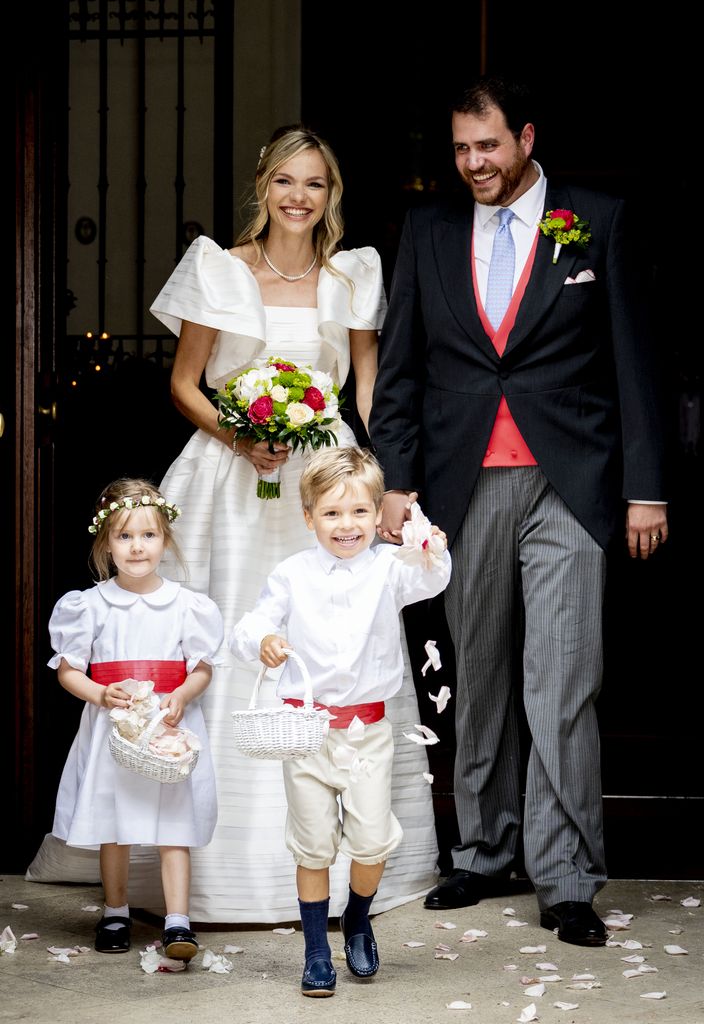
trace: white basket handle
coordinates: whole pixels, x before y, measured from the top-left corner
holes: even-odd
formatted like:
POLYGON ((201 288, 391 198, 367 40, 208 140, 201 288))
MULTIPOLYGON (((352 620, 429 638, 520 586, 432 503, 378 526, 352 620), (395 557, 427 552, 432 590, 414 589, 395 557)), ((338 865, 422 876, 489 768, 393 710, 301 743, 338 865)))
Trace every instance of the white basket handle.
POLYGON ((138 745, 142 751, 146 750, 157 727, 165 717, 171 713, 171 709, 168 707, 160 710, 150 721, 148 725, 144 730, 139 738, 138 745))
MULTIPOLYGON (((310 675, 303 659, 292 649, 286 647, 285 652, 288 658, 292 659, 297 665, 301 672, 304 683, 304 706, 310 710, 313 706, 313 696, 312 681, 310 675)), ((261 684, 267 669, 267 665, 262 665, 257 677, 249 703, 249 710, 256 710, 256 701, 261 684)))

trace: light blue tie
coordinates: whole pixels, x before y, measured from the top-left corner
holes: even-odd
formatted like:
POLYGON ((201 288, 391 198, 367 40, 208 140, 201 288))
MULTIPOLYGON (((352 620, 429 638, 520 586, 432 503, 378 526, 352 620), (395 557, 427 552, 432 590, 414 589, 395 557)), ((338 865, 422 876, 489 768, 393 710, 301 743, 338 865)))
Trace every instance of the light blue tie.
POLYGON ((486 315, 496 331, 500 326, 512 297, 515 260, 515 247, 510 227, 514 214, 510 209, 502 208, 498 213, 500 224, 495 233, 489 270, 485 309, 486 315))

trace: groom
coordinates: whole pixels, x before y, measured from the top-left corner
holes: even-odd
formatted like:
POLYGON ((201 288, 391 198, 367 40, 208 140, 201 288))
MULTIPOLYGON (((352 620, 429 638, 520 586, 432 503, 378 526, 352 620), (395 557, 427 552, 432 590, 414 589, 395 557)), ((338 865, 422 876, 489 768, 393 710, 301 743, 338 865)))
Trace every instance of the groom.
POLYGON ((524 864, 537 893, 541 924, 569 943, 602 946, 608 935, 591 902, 605 883, 598 728, 595 707, 603 668, 601 623, 607 546, 624 532, 631 557, 646 559, 668 538, 663 485, 663 436, 653 356, 626 239, 623 202, 580 188, 552 186, 531 156, 536 132, 526 91, 515 83, 486 77, 464 91, 452 109, 452 134, 456 167, 473 200, 411 210, 403 230, 383 335, 369 434, 387 477, 381 536, 397 541, 409 490, 420 490, 425 512, 447 532, 455 568, 444 602, 457 662, 455 796, 460 837, 450 876, 428 894, 424 906, 435 910, 462 907, 503 892, 516 853, 521 819, 516 682, 522 678, 522 697, 532 740, 523 813, 524 864))

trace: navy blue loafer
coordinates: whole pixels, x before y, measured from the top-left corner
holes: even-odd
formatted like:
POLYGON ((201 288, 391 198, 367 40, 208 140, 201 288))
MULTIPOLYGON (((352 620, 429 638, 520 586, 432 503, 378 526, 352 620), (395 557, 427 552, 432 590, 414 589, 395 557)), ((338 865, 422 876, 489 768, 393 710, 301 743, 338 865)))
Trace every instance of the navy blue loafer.
POLYGON ((320 959, 313 962, 309 967, 304 970, 301 983, 301 991, 303 995, 315 997, 326 997, 334 995, 336 984, 336 972, 329 960, 320 959))
MULTIPOLYGON (((377 945, 370 925, 368 934, 364 933, 355 934, 345 938, 344 950, 348 967, 353 974, 360 978, 369 978, 376 974, 380 965, 377 945)), ((344 935, 344 913, 340 919, 340 926, 344 935)))
POLYGON ((162 937, 162 950, 165 957, 177 960, 189 961, 198 953, 199 947, 195 934, 190 928, 175 927, 164 930, 162 937))

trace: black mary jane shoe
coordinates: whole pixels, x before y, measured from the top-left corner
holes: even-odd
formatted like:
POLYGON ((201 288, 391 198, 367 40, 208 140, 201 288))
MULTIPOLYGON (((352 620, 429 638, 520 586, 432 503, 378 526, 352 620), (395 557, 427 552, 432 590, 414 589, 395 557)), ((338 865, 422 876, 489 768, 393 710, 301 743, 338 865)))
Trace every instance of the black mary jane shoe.
POLYGON ((315 961, 304 970, 301 983, 301 991, 304 996, 317 997, 328 997, 335 994, 336 980, 336 971, 329 960, 321 959, 315 961))
POLYGON ((340 927, 345 937, 344 949, 348 968, 358 978, 370 978, 376 974, 380 965, 377 945, 370 924, 368 933, 358 933, 347 937, 345 933, 344 912, 340 919, 340 927))
POLYGON ((172 927, 164 930, 162 934, 162 951, 166 957, 176 960, 189 961, 199 952, 199 946, 195 934, 191 929, 183 927, 172 927))
POLYGON ((94 947, 99 953, 124 953, 129 951, 131 942, 131 919, 117 916, 103 917, 96 925, 96 935, 94 947), (106 927, 109 926, 119 925, 119 927, 106 927))
POLYGON ((563 901, 541 911, 540 918, 541 927, 557 931, 557 938, 563 942, 585 946, 604 946, 609 936, 606 927, 589 902, 577 901, 563 901))

